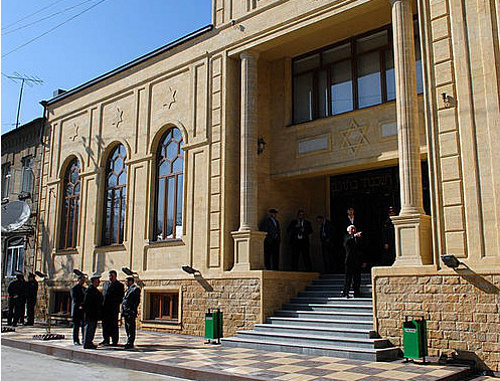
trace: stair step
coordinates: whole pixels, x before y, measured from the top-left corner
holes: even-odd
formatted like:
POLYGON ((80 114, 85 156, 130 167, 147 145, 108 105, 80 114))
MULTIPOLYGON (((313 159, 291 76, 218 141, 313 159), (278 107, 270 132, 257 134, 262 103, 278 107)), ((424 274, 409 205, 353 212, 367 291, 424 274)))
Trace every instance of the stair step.
POLYGON ((300 343, 300 344, 290 342, 288 343, 273 341, 262 342, 262 340, 250 338, 233 337, 222 339, 223 345, 227 346, 286 352, 311 355, 335 357, 368 361, 376 361, 393 360, 400 355, 400 349, 395 347, 381 348, 360 348, 344 346, 324 345, 316 345, 300 343))
POLYGON ((274 316, 267 318, 267 323, 272 325, 275 324, 285 326, 301 326, 322 327, 327 328, 329 327, 341 329, 359 329, 371 331, 373 328, 373 321, 356 321, 351 319, 343 319, 337 318, 323 319, 287 317, 282 317, 274 316))
POLYGON ((320 334, 312 334, 293 332, 294 333, 278 332, 271 332, 251 330, 246 331, 238 331, 238 337, 247 337, 260 338, 262 342, 266 342, 270 340, 275 342, 292 343, 302 343, 305 345, 322 345, 345 346, 356 348, 387 348, 390 344, 387 339, 357 338, 320 334))
MULTIPOLYGON (((340 289, 335 291, 329 290, 324 291, 320 290, 314 291, 302 291, 298 293, 299 298, 300 297, 341 297, 342 291, 342 289, 340 289)), ((371 290, 361 290, 361 299, 365 299, 369 298, 370 299, 372 298, 372 294, 371 290)), ((354 295, 352 291, 349 294, 352 299, 354 295)), ((360 297, 358 297, 354 299, 358 299, 360 297)))
POLYGON ((330 318, 339 318, 355 320, 362 322, 373 322, 373 313, 356 313, 333 311, 307 311, 285 310, 275 310, 275 316, 284 317, 309 318, 329 319, 330 318))
POLYGON ((323 304, 305 303, 287 303, 283 305, 282 309, 287 310, 313 311, 330 311, 332 310, 340 312, 361 312, 372 313, 372 306, 352 304, 345 304, 335 303, 329 304, 321 303, 323 304))
POLYGON ((333 297, 329 296, 319 297, 307 297, 299 296, 291 299, 290 303, 301 303, 308 302, 318 304, 323 304, 348 305, 353 304, 367 306, 371 308, 373 303, 372 298, 353 298, 347 299, 344 297, 333 297))
POLYGON ((365 339, 374 339, 379 338, 373 330, 350 328, 328 327, 321 326, 301 325, 292 326, 288 325, 271 324, 267 323, 268 324, 256 324, 254 330, 257 332, 273 332, 293 335, 297 334, 310 335, 320 335, 342 337, 346 337, 354 339, 358 338, 365 339))

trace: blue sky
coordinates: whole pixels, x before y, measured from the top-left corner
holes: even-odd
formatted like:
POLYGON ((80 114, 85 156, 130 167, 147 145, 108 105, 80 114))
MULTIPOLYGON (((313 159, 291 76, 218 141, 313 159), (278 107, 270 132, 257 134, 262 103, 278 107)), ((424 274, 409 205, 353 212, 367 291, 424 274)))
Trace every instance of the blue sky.
POLYGON ((52 98, 53 91, 59 88, 68 90, 92 79, 174 40, 211 23, 211 0, 2 0, 1 5, 1 26, 2 30, 1 47, 2 57, 1 64, 2 80, 1 100, 2 104, 1 113, 2 133, 14 129, 21 82, 15 83, 4 76, 16 73, 42 79, 44 83, 30 87, 25 84, 21 106, 20 125, 43 115, 39 101, 52 98), (54 30, 14 52, 10 52, 82 12, 88 10, 54 30))

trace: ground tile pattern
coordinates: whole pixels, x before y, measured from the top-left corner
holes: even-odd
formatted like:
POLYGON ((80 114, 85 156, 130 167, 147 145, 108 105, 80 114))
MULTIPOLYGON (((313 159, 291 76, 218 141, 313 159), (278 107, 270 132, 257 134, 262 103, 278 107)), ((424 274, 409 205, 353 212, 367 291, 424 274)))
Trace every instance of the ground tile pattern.
MULTIPOLYGON (((10 339, 17 342, 41 344, 51 348, 47 352, 57 354, 57 349, 72 351, 75 357, 89 355, 94 356, 93 360, 101 358, 122 359, 126 353, 126 358, 146 363, 151 370, 168 374, 169 369, 180 368, 192 371, 193 377, 201 376, 203 372, 210 372, 221 375, 239 375, 250 379, 290 381, 383 381, 393 380, 438 381, 465 370, 463 368, 434 365, 421 365, 399 361, 387 363, 381 362, 368 362, 339 358, 257 350, 241 348, 229 348, 219 345, 205 344, 203 338, 198 337, 140 331, 137 336, 136 348, 128 350, 121 348, 100 347, 96 350, 86 350, 72 343, 70 329, 57 327, 52 329, 53 333, 65 334, 66 339, 45 342, 33 340, 33 335, 45 333, 42 327, 21 327, 15 332, 1 334, 3 339, 10 339)), ((100 341, 100 330, 96 335, 96 342, 100 341)), ((126 334, 121 332, 122 342, 126 334)), ((10 341, 2 340, 4 345, 10 341)))

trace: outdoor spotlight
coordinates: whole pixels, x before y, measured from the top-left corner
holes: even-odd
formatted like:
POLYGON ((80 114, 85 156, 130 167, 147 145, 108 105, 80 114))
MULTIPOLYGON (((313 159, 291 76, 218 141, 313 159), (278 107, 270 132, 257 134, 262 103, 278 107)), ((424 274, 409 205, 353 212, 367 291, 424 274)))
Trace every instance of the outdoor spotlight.
POLYGON ((138 274, 127 267, 122 267, 122 273, 123 271, 126 275, 131 276, 137 275, 138 274))
POLYGON ((45 274, 37 270, 36 269, 35 274, 41 278, 46 278, 48 277, 47 274, 45 274))
POLYGON ((257 154, 259 155, 263 153, 266 144, 268 144, 264 141, 263 137, 260 137, 257 142, 257 154))
POLYGON ((80 276, 84 275, 80 270, 75 268, 74 270, 73 268, 73 272, 76 276, 80 276))
POLYGON ((461 263, 455 256, 451 254, 446 254, 448 255, 441 255, 441 259, 447 267, 454 268, 452 269, 458 268, 461 263))
POLYGON ((199 274, 200 273, 199 270, 197 270, 188 265, 184 265, 186 266, 182 266, 182 270, 187 273, 193 275, 197 273, 199 274))

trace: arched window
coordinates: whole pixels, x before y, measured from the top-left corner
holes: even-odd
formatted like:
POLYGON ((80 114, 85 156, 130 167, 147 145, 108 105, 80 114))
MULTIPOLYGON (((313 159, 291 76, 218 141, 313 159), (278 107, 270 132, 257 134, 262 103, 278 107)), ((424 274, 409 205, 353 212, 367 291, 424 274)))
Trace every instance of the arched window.
POLYGON ((78 220, 79 216, 80 193, 81 189, 80 176, 80 163, 75 157, 68 165, 64 178, 64 190, 61 225, 60 248, 64 249, 69 248, 75 248, 77 243, 78 220))
POLYGON ((103 245, 119 244, 123 242, 124 236, 124 225, 126 209, 126 186, 127 180, 126 151, 124 145, 118 145, 111 152, 106 165, 105 180, 104 216, 103 231, 103 245))
POLYGON ((160 142, 156 157, 156 214, 154 234, 154 240, 177 239, 182 236, 182 216, 183 194, 183 160, 184 158, 182 148, 183 141, 181 131, 175 127, 165 133, 160 142))

